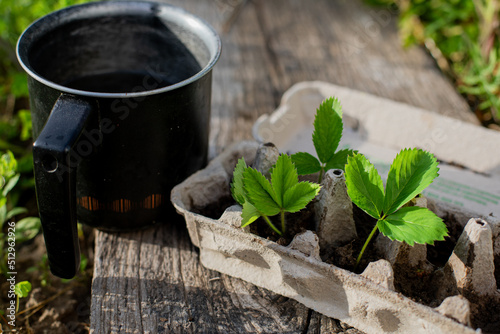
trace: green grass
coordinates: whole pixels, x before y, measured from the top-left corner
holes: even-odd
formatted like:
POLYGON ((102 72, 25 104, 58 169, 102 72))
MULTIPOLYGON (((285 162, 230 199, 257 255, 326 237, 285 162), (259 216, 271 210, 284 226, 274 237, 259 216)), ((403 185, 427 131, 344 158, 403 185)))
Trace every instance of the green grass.
POLYGON ((399 14, 398 26, 404 46, 421 45, 427 48, 435 59, 441 70, 452 78, 459 92, 465 96, 474 111, 484 125, 493 127, 498 129, 500 124, 500 64, 498 60, 500 53, 500 0, 364 0, 367 4, 394 8, 397 7, 399 14))

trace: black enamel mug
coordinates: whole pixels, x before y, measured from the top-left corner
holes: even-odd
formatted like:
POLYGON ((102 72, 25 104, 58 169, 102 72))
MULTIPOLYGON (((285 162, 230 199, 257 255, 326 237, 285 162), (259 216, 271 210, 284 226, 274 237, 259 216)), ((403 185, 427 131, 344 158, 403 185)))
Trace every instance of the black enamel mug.
POLYGON ((211 71, 220 54, 220 39, 211 27, 198 18, 177 7, 153 2, 110 1, 90 3, 66 8, 48 15, 33 23, 20 37, 17 48, 18 58, 28 77, 34 139, 33 152, 37 199, 51 272, 59 277, 70 278, 76 274, 80 260, 76 221, 107 231, 122 231, 142 228, 167 219, 174 213, 169 199, 171 188, 206 164, 211 100, 211 71))

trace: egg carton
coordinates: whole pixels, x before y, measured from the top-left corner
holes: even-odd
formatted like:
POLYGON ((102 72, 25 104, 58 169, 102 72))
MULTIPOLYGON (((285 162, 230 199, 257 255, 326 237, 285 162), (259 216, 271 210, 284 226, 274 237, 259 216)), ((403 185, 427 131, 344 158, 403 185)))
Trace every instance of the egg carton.
MULTIPOLYGON (((395 291, 393 265, 398 261, 417 262, 427 255, 420 246, 412 248, 404 244, 381 239, 376 244, 386 254, 385 259, 370 263, 363 273, 358 274, 321 261, 320 246, 324 247, 326 240, 335 244, 335 237, 321 232, 307 231, 296 236, 287 247, 241 229, 241 206, 229 206, 220 217, 205 214, 208 210, 228 201, 233 168, 239 158, 244 157, 248 165, 253 163, 261 142, 272 141, 282 152, 315 151, 309 146, 312 120, 316 108, 325 97, 338 96, 344 107, 344 145, 366 152, 382 166, 397 153, 398 147, 423 147, 417 143, 423 132, 434 133, 439 129, 450 129, 439 136, 441 140, 457 140, 453 131, 459 128, 467 131, 460 136, 461 141, 467 141, 465 134, 472 134, 470 140, 478 143, 500 139, 500 135, 465 123, 456 126, 456 121, 423 110, 329 84, 318 82, 296 84, 285 94, 279 108, 272 114, 260 118, 254 126, 254 137, 258 140, 238 143, 228 148, 204 169, 194 174, 173 189, 171 199, 176 209, 185 219, 191 240, 200 250, 200 260, 205 267, 233 276, 293 299, 318 312, 337 319, 368 333, 477 333, 482 331, 471 327, 471 305, 463 295, 499 299, 494 272, 494 258, 500 256, 500 226, 497 219, 498 209, 492 201, 499 192, 491 187, 484 191, 487 204, 468 206, 467 197, 479 204, 474 195, 464 196, 464 187, 477 178, 489 179, 491 185, 498 180, 499 157, 492 157, 491 152, 469 152, 465 148, 459 150, 434 147, 432 152, 445 162, 450 161, 448 178, 459 173, 461 178, 454 179, 463 183, 454 194, 440 186, 429 197, 429 207, 440 216, 452 215, 464 224, 464 229, 447 264, 443 267, 442 284, 444 298, 440 306, 433 308, 416 302, 395 291), (460 293, 450 296, 446 290, 450 284, 460 293), (396 134, 380 139, 377 135, 398 130, 396 134), (417 127, 419 131, 399 129, 410 124, 417 127), (378 125, 386 125, 385 131, 379 132, 378 125), (445 195, 451 197, 451 201, 441 199, 445 195), (478 159, 472 163, 467 159, 478 159)), ((341 171, 331 174, 331 188, 342 188, 343 177, 341 171)), ((483 189, 482 185, 474 184, 478 191, 483 189)), ((340 202, 344 196, 337 196, 335 200, 340 202)), ((337 215, 346 218, 346 213, 342 212, 337 215)))

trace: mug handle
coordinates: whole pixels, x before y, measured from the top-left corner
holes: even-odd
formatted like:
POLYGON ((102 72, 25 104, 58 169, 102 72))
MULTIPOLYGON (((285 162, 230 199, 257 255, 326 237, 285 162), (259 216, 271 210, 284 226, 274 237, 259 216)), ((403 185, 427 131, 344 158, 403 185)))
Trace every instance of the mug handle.
POLYGON ((76 205, 76 167, 77 162, 71 161, 71 152, 95 108, 91 103, 75 96, 62 94, 56 102, 46 122, 42 131, 33 144, 33 151, 35 182, 38 207, 46 246, 49 264, 52 274, 62 278, 73 278, 79 269, 80 261, 80 255, 77 226, 76 205))

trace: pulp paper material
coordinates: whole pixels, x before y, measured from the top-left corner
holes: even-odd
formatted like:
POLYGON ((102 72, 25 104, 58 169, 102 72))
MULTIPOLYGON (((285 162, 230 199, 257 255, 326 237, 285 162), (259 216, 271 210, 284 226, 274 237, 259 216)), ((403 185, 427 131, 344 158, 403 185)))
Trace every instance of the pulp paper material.
MULTIPOLYGON (((297 235, 290 245, 286 247, 238 228, 241 224, 241 207, 235 206, 228 208, 218 221, 192 212, 200 204, 215 203, 226 196, 229 182, 227 166, 234 163, 236 157, 243 156, 248 163, 254 159, 257 148, 257 141, 236 143, 212 160, 206 168, 194 174, 173 189, 171 199, 178 212, 185 216, 188 230, 193 244, 200 248, 201 263, 207 268, 235 277, 295 300, 320 313, 340 320, 367 333, 402 333, 407 334, 426 333, 451 333, 458 334, 473 333, 478 334, 475 330, 452 319, 457 317, 456 307, 460 307, 465 304, 445 299, 443 306, 436 309, 420 304, 394 291, 390 281, 393 275, 390 265, 386 260, 380 260, 378 269, 384 268, 390 271, 378 270, 366 270, 360 275, 320 261, 318 240, 311 231, 297 235), (212 189, 210 196, 200 196, 206 189, 212 189), (380 284, 385 279, 386 285, 380 284)), ((460 314, 460 318, 468 319, 469 313, 467 306, 460 314)), ((489 228, 487 224, 481 227, 489 228)))
POLYGON ((263 117, 257 121, 254 127, 254 137, 259 141, 273 141, 282 152, 292 153, 303 151, 315 154, 312 138, 314 114, 321 101, 331 96, 337 96, 343 106, 344 118, 344 132, 339 148, 352 148, 367 156, 376 167, 383 180, 387 175, 391 163, 401 149, 417 147, 430 151, 440 160, 440 176, 423 192, 426 196, 483 216, 491 216, 500 217, 500 148, 500 133, 396 102, 326 83, 314 82, 297 84, 285 94, 281 105, 272 115, 263 117))

